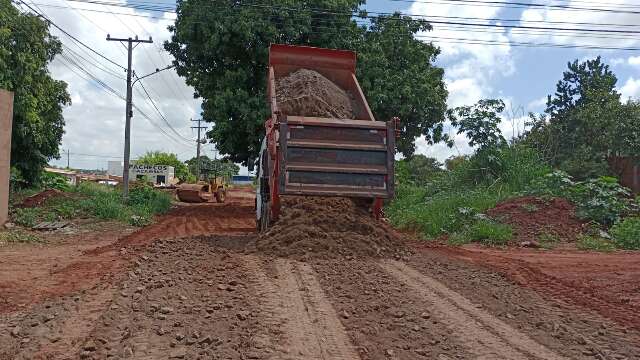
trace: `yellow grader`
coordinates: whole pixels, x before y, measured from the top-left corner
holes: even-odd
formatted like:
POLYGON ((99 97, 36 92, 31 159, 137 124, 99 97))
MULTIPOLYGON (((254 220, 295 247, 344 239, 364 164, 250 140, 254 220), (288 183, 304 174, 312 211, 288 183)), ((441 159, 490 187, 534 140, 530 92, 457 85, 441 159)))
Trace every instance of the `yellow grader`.
POLYGON ((201 181, 196 184, 180 184, 177 190, 177 196, 180 201, 190 203, 195 203, 212 202, 214 198, 217 203, 225 203, 226 193, 226 185, 222 177, 216 177, 211 179, 207 182, 201 181))

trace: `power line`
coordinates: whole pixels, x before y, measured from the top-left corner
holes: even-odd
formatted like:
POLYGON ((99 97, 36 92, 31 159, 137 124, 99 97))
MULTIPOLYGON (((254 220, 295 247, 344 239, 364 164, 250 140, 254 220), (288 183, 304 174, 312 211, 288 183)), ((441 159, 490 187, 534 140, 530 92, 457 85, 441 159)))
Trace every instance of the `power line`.
MULTIPOLYGON (((640 31, 611 29, 570 28, 532 26, 492 24, 480 24, 476 23, 447 21, 429 20, 427 15, 425 21, 442 25, 441 29, 473 27, 475 32, 486 32, 483 30, 511 28, 514 34, 518 33, 522 31, 536 32, 535 35, 544 35, 543 31, 550 31, 549 35, 554 31, 562 31, 562 34, 554 34, 558 36, 571 36, 567 34, 573 34, 581 32, 586 32, 592 34, 605 32, 600 37, 605 38, 606 33, 614 34, 622 39, 631 39, 623 36, 638 34, 640 31)), ((636 48, 630 47, 601 46, 590 44, 575 44, 571 45, 563 44, 528 42, 530 43, 521 43, 516 46, 539 47, 580 48, 591 49, 614 50, 626 50, 624 51, 636 50, 636 48)), ((348 16, 357 19, 357 14, 353 13, 342 13, 331 11, 316 9, 309 9, 291 8, 245 4, 244 6, 252 6, 266 10, 285 10, 293 12, 306 11, 311 11, 323 14, 331 14, 348 16)), ((127 5, 94 0, 69 0, 80 2, 100 3, 105 5, 131 7, 135 8, 140 6, 133 3, 133 5, 127 5)), ((476 40, 465 38, 457 40, 461 43, 464 43, 476 40)), ((396 18, 386 18, 390 21, 407 21, 406 19, 396 18)), ((167 12, 176 12, 171 8, 166 8, 160 11, 167 12)), ((609 24, 613 26, 626 26, 631 24, 609 24)), ((154 9, 146 5, 145 9, 153 12, 154 9)), ((493 20, 504 20, 517 21, 513 19, 490 19, 493 20)), ((459 17, 437 17, 440 18, 461 18, 459 17)), ((377 17, 371 16, 366 17, 370 19, 374 19, 377 17)), ((377 13, 381 15, 389 15, 389 13, 377 13)), ((601 26, 598 24, 591 24, 595 26, 601 26)), ((480 20, 486 21, 486 19, 475 19, 480 20)), ((455 42, 456 40, 447 39, 455 42)))
POLYGON ((627 14, 640 14, 640 11, 610 8, 571 6, 573 5, 549 4, 529 3, 510 1, 504 1, 470 0, 434 0, 430 1, 418 0, 387 0, 392 2, 417 3, 422 3, 429 4, 438 3, 473 6, 496 7, 521 8, 536 8, 553 9, 577 11, 600 12, 627 14))
MULTIPOLYGON (((375 18, 378 16, 386 16, 393 15, 394 13, 374 11, 367 11, 363 14, 356 12, 348 12, 317 8, 297 8, 293 7, 277 6, 262 3, 240 3, 237 7, 251 7, 275 10, 299 11, 312 12, 333 15, 366 18, 375 18), (367 14, 374 14, 377 16, 371 16, 367 14)), ((176 8, 172 6, 160 3, 137 1, 130 1, 126 3, 122 3, 98 0, 67 0, 75 2, 86 3, 129 8, 149 11, 169 13, 176 13, 176 8)), ((415 14, 398 12, 399 15, 425 19, 430 22, 436 23, 428 19, 436 17, 441 18, 462 19, 466 19, 488 21, 507 21, 511 22, 523 20, 509 19, 489 19, 435 16, 424 14, 415 14)), ((464 2, 494 4, 511 4, 507 2, 469 0, 446 0, 452 2, 464 2)), ((625 30, 598 29, 580 29, 576 28, 567 30, 580 31, 623 31, 625 30)), ((563 28, 547 27, 533 27, 551 30, 564 30, 563 28)), ((612 26, 634 26, 630 24, 608 24, 612 26)), ((440 21, 437 23, 447 24, 459 24, 459 22, 448 22, 440 21)), ((560 22, 547 22, 550 23, 573 24, 582 24, 580 23, 560 22)), ((601 26, 601 24, 595 23, 581 23, 587 25, 596 26, 601 26)), ((213 9, 210 3, 199 7, 213 9)), ((542 4, 532 4, 532 6, 551 6, 542 4)), ((527 26, 512 26, 522 28, 532 28, 527 26)), ((464 22, 463 25, 479 25, 464 22)), ((407 0, 395 0, 399 1, 414 2, 407 0)), ((398 21, 408 21, 400 18, 398 21)), ((640 14, 640 10, 634 13, 640 14)), ((522 3, 510 3, 513 4, 524 4, 522 3)))
POLYGON ((15 0, 23 4, 32 11, 43 18, 49 23, 64 34, 83 46, 87 49, 104 59, 117 66, 123 69, 127 69, 125 67, 108 58, 102 54, 96 51, 92 48, 84 43, 74 36, 67 32, 67 31, 60 27, 45 15, 37 11, 32 7, 28 4, 22 0, 15 0))
POLYGON ((182 135, 175 130, 175 129, 169 122, 159 109, 155 102, 151 97, 145 87, 142 81, 141 81, 139 77, 138 80, 146 96, 149 100, 151 103, 153 107, 162 119, 172 132, 178 136, 180 138, 185 140, 186 141, 192 141, 192 139, 187 138, 182 135))

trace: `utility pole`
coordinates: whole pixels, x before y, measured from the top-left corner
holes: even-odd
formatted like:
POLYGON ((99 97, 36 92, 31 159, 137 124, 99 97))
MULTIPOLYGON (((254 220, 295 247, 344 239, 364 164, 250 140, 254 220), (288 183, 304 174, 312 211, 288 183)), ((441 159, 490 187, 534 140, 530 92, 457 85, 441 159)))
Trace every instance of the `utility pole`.
POLYGON ((141 43, 153 43, 151 37, 147 40, 139 40, 137 36, 134 38, 111 38, 108 33, 106 40, 109 41, 113 41, 126 42, 127 44, 128 55, 127 78, 126 106, 125 123, 125 135, 124 156, 123 179, 123 198, 125 201, 128 197, 129 187, 130 138, 130 129, 132 113, 132 50, 141 43), (135 42, 136 46, 132 46, 135 42))
POLYGON ((197 153, 196 158, 197 160, 196 175, 198 182, 200 179, 201 160, 200 157, 200 146, 202 142, 200 138, 201 136, 201 129, 206 129, 207 127, 206 126, 202 126, 200 125, 203 120, 199 119, 195 120, 191 119, 192 122, 197 122, 199 126, 194 126, 190 127, 193 129, 197 129, 197 153))
POLYGON ((69 170, 70 166, 70 149, 67 149, 67 167, 69 170))

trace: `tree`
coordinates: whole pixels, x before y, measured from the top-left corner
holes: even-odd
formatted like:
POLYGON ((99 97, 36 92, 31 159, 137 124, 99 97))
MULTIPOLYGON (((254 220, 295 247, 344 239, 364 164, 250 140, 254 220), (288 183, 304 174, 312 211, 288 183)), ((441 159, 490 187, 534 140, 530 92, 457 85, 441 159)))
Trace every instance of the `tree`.
POLYGON ((145 165, 165 165, 174 167, 175 176, 182 181, 191 182, 195 182, 195 177, 189 170, 186 164, 179 160, 176 154, 157 151, 148 151, 136 161, 136 164, 145 165))
POLYGON ((472 106, 461 106, 447 111, 447 116, 452 125, 458 128, 457 133, 460 134, 465 133, 469 141, 469 146, 478 146, 479 150, 505 145, 506 141, 499 128, 501 120, 499 114, 504 110, 505 106, 503 100, 485 99, 472 106))
POLYGON ((432 65, 441 51, 430 43, 426 43, 415 38, 413 34, 432 30, 431 24, 423 20, 413 20, 409 17, 394 14, 390 16, 380 16, 371 20, 371 27, 362 34, 362 39, 356 49, 359 61, 357 71, 358 78, 376 119, 386 121, 397 115, 401 121, 401 136, 397 143, 398 150, 408 158, 415 153, 415 139, 423 135, 430 144, 443 140, 443 120, 445 113, 448 93, 443 81, 444 69, 432 65))
POLYGON ((0 0, 0 87, 14 92, 14 111, 12 127, 11 164, 25 181, 27 185, 37 182, 43 168, 51 159, 59 158, 59 147, 64 131, 63 107, 71 104, 66 82, 52 79, 47 67, 54 57, 62 52, 61 42, 49 33, 49 25, 39 17, 21 13, 7 0, 0 0))
POLYGON ((634 103, 621 104, 620 95, 616 90, 617 77, 598 56, 596 59, 579 62, 578 60, 568 63, 568 70, 563 73, 563 78, 557 83, 555 95, 548 97, 545 115, 531 115, 531 128, 521 140, 541 152, 550 164, 567 172, 576 178, 581 179, 610 174, 609 157, 613 155, 638 156, 637 148, 628 145, 635 143, 637 137, 638 119, 634 115, 634 103))
POLYGON ((437 140, 442 131, 440 123, 444 113, 447 93, 443 80, 443 70, 432 65, 439 52, 434 46, 422 42, 412 37, 416 32, 429 30, 430 26, 425 22, 406 18, 400 20, 399 15, 374 18, 368 28, 359 27, 353 16, 364 2, 359 0, 318 0, 307 2, 293 2, 286 0, 275 0, 266 5, 250 5, 234 1, 178 0, 177 5, 178 20, 169 29, 172 33, 171 40, 165 43, 165 47, 173 56, 177 71, 196 91, 194 95, 203 99, 203 119, 216 125, 207 134, 222 154, 226 154, 232 162, 247 164, 248 158, 256 158, 264 131, 263 122, 270 116, 265 94, 269 44, 276 43, 347 49, 358 51, 358 74, 363 89, 377 119, 387 121, 392 116, 398 116, 402 119, 403 136, 398 142, 400 150, 407 156, 414 152, 413 140, 423 134, 428 141, 437 140))
MULTIPOLYGON (((398 162, 398 168, 402 174, 403 180, 408 181, 414 184, 423 184, 441 174, 444 172, 443 164, 437 161, 437 159, 428 157, 421 154, 414 154, 414 155, 398 162)), ((397 171, 397 176, 399 175, 397 171)))
MULTIPOLYGON (((201 172, 211 178, 220 176, 225 178, 229 182, 231 177, 238 174, 240 169, 239 166, 225 159, 210 159, 209 157, 202 155, 200 159, 201 172)), ((195 157, 185 162, 188 166, 191 173, 197 173, 198 159, 199 158, 195 157)))

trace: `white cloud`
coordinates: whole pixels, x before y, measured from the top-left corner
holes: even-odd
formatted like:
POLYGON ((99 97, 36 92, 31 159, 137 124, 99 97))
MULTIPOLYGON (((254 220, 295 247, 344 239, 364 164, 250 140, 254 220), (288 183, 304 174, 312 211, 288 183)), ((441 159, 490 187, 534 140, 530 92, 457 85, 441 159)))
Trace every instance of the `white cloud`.
POLYGON ((542 97, 534 100, 528 103, 526 108, 530 111, 537 111, 541 110, 541 108, 545 107, 547 102, 547 98, 548 97, 544 96, 542 97))
MULTIPOLYGON (((442 52, 437 63, 445 68, 445 81, 449 92, 448 107, 454 107, 465 105, 472 105, 482 98, 497 97, 491 84, 497 77, 510 76, 516 71, 511 47, 508 43, 508 35, 505 29, 498 27, 493 28, 491 32, 481 31, 476 32, 445 24, 433 23, 434 31, 418 34, 425 41, 431 41, 440 48, 442 52), (497 42, 506 44, 502 45, 486 45, 497 42)), ((426 15, 428 20, 435 21, 453 21, 450 17, 488 19, 496 17, 502 11, 502 7, 482 7, 459 4, 447 4, 420 2, 414 2, 406 13, 426 15)), ((468 145, 468 139, 463 135, 456 135, 452 129, 450 134, 455 140, 455 148, 449 148, 444 144, 428 145, 424 139, 417 139, 416 144, 417 152, 434 157, 441 161, 452 155, 469 154, 474 150, 468 145)), ((497 24, 489 20, 473 21, 479 24, 497 24)))
POLYGON ((630 98, 636 99, 640 99, 640 79, 635 79, 631 76, 622 87, 619 91, 622 94, 621 99, 624 103, 630 98))
MULTIPOLYGON (((496 17, 502 9, 501 7, 484 7, 456 4, 444 4, 421 2, 414 2, 408 11, 409 14, 427 15, 427 19, 433 21, 433 31, 421 33, 417 35, 425 41, 432 41, 439 46, 442 52, 438 61, 445 67, 445 75, 449 84, 454 84, 462 80, 468 84, 472 84, 473 89, 455 88, 449 88, 452 102, 450 106, 460 105, 458 101, 464 99, 466 94, 481 95, 468 100, 467 104, 473 102, 478 98, 489 96, 492 90, 490 86, 491 79, 497 76, 508 76, 516 72, 513 58, 506 31, 499 27, 493 28, 491 32, 463 30, 455 26, 437 23, 438 20, 451 21, 450 17, 490 19, 496 17), (485 45, 487 43, 504 42, 504 45, 485 45), (456 94, 456 91, 463 91, 465 94, 456 94)), ((493 22, 487 20, 473 21, 479 24, 488 24, 493 22)))
POLYGON ((475 103, 486 95, 489 91, 480 84, 476 78, 462 78, 455 80, 447 80, 446 82, 449 93, 448 103, 449 107, 455 107, 463 105, 470 105, 475 103))
POLYGON ((612 65, 613 66, 617 66, 621 65, 626 64, 627 60, 623 58, 611 58, 613 59, 609 59, 608 63, 612 65))
POLYGON ((640 56, 635 56, 637 57, 629 57, 627 60, 628 64, 634 66, 640 66, 640 56))
POLYGON ((424 137, 418 138, 416 141, 416 153, 422 154, 428 157, 434 158, 443 163, 448 158, 452 156, 465 155, 473 153, 473 148, 469 146, 467 137, 463 134, 457 135, 454 129, 451 129, 448 135, 454 139, 454 145, 451 149, 445 143, 439 143, 431 145, 427 143, 424 137))
MULTIPOLYGON (((50 31, 64 43, 63 56, 57 56, 49 67, 53 77, 67 82, 73 105, 63 110, 66 123, 61 149, 71 151, 71 166, 87 168, 106 167, 107 160, 118 160, 87 155, 122 156, 124 144, 124 101, 106 92, 94 82, 89 80, 87 74, 69 63, 73 61, 124 96, 126 87, 124 70, 112 64, 74 42, 52 26, 50 31)), ((106 41, 107 28, 113 37, 153 37, 154 44, 141 44, 133 52, 133 67, 137 75, 142 76, 170 64, 171 56, 162 49, 162 43, 171 36, 166 28, 171 21, 98 12, 72 10, 64 0, 38 0, 38 11, 43 12, 59 26, 95 50, 117 63, 126 66, 126 49, 118 42, 106 41)), ((193 137, 190 119, 199 117, 201 101, 193 99, 193 90, 171 69, 151 76, 143 80, 143 84, 166 119, 181 136, 173 133, 141 92, 140 84, 134 85, 133 102, 152 119, 154 126, 136 109, 132 120, 131 147, 132 157, 138 156, 149 150, 163 150, 179 154, 182 160, 195 156, 195 141, 187 141, 193 137), (170 135, 165 136, 159 128, 170 135)), ((81 5, 73 2, 73 7, 104 11, 104 6, 85 3, 81 5)), ((121 7, 119 13, 135 14, 135 10, 121 7)), ((66 159, 51 162, 59 165, 66 164, 66 159)), ((175 18, 174 14, 166 13, 164 17, 175 18)))
MULTIPOLYGON (((598 11, 580 11, 564 8, 528 8, 522 12, 520 19, 524 25, 564 28, 585 28, 627 30, 629 28, 597 24, 637 25, 637 14, 629 13, 617 13, 598 11), (567 24, 568 22, 575 23, 588 23, 597 25, 575 25, 567 24), (536 21, 547 21, 547 24, 542 24, 536 21)), ((640 44, 640 37, 623 34, 596 34, 581 32, 553 30, 555 31, 523 29, 511 29, 510 36, 513 40, 520 41, 550 42, 560 44, 593 45, 623 47, 636 46, 640 44)), ((606 7, 601 0, 573 0, 565 2, 562 6, 585 8, 599 8, 606 7)), ((635 5, 632 0, 621 0, 616 2, 616 6, 635 5)))

